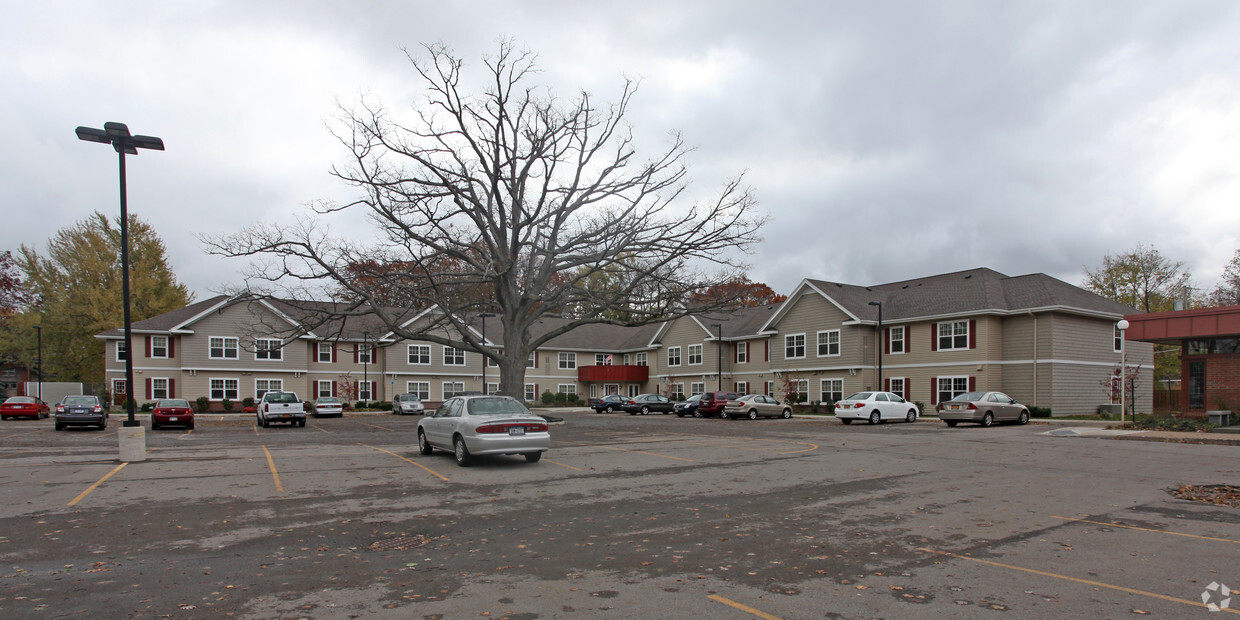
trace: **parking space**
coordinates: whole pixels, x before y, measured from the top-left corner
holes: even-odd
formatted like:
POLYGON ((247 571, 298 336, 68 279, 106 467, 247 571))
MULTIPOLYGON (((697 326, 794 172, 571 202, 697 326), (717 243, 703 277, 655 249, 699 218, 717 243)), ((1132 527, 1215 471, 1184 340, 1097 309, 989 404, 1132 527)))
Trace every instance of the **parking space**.
POLYGON ((461 614, 576 616, 621 611, 658 616, 676 608, 721 618, 956 614, 1005 608, 1023 616, 1096 616, 1149 612, 1183 617, 1211 581, 1239 584, 1240 519, 1226 509, 1176 501, 1165 489, 1186 482, 1208 483, 1228 480, 1230 447, 1054 438, 1030 427, 950 428, 935 422, 862 426, 806 419, 741 421, 567 413, 552 429, 552 450, 537 464, 516 456, 487 457, 464 469, 446 452, 424 457, 416 448, 417 416, 372 415, 310 420, 306 428, 256 427, 251 417, 202 417, 195 430, 147 431, 148 461, 121 465, 116 460, 118 419, 105 431, 53 432, 47 421, 0 425, 0 557, 13 569, 0 576, 0 614, 41 615, 93 605, 104 615, 172 615, 176 617, 337 617, 341 606, 393 610, 392 616, 461 614), (167 571, 185 575, 186 590, 173 595, 158 591, 167 571), (109 598, 106 583, 132 583, 133 597, 109 598), (56 582, 70 577, 80 584, 73 597, 57 594, 56 582), (202 574, 246 575, 242 583, 202 574), (35 526, 31 544, 13 545, 35 526))

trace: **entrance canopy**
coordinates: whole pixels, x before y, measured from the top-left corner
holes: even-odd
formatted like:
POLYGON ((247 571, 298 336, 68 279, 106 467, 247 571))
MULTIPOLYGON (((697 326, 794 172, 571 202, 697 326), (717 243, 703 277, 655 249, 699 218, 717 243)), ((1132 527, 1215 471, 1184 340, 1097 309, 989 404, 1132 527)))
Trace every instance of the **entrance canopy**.
POLYGON ((1240 336, 1240 305, 1214 308, 1129 315, 1124 317, 1130 325, 1125 335, 1125 339, 1147 342, 1178 345, 1184 341, 1234 337, 1240 336))

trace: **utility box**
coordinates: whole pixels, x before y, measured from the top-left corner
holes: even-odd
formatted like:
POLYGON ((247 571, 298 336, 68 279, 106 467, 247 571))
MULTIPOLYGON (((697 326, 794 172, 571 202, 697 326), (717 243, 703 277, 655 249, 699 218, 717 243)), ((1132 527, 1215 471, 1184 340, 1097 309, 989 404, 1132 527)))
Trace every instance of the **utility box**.
POLYGON ((23 395, 40 397, 45 402, 53 405, 60 402, 65 396, 74 395, 85 395, 83 383, 61 382, 42 382, 40 387, 40 382, 25 382, 23 386, 23 395))

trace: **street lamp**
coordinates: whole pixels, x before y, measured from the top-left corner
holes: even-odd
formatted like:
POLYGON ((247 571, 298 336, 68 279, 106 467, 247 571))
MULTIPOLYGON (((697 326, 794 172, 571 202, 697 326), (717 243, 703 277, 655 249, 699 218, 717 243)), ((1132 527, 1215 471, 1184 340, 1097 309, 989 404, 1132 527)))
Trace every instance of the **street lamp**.
POLYGON ((38 378, 37 389, 37 397, 41 402, 41 385, 43 377, 42 372, 41 339, 41 325, 33 325, 37 335, 37 374, 38 378))
POLYGON ((882 341, 883 337, 882 304, 881 302, 870 301, 868 305, 873 306, 877 306, 878 310, 878 332, 876 348, 878 352, 877 356, 878 360, 878 376, 876 390, 883 390, 883 368, 882 363, 885 346, 882 341))
POLYGON ((482 360, 482 394, 489 394, 487 383, 487 377, 486 370, 489 358, 486 356, 485 349, 487 344, 486 333, 486 319, 497 315, 490 313, 479 313, 475 316, 481 319, 482 351, 480 351, 482 360))
POLYGON ((722 348, 721 323, 714 323, 709 326, 716 328, 717 332, 717 369, 718 383, 717 390, 722 391, 722 348))
MULTIPOLYGON (((130 291, 128 249, 129 248, 126 185, 126 154, 137 155, 137 149, 164 150, 164 144, 161 138, 141 135, 131 135, 125 123, 106 122, 103 130, 80 126, 74 131, 80 140, 111 145, 118 154, 119 166, 122 288, 124 331, 126 355, 127 420, 123 423, 123 427, 139 427, 140 423, 135 418, 133 355, 130 304, 130 291)), ((145 457, 145 439, 144 434, 141 439, 142 461, 145 457)), ((122 461, 125 456, 122 448, 122 461)))
POLYGON ((1120 375, 1121 407, 1121 426, 1125 424, 1127 383, 1126 376, 1126 345, 1125 334, 1130 325, 1127 320, 1122 319, 1116 323, 1116 328, 1120 333, 1121 364, 1120 375))

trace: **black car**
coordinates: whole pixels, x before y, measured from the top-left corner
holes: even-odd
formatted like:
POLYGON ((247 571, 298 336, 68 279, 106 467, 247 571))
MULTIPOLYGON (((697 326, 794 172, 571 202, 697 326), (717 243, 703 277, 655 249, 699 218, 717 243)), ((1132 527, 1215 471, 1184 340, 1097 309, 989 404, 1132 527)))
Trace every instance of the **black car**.
POLYGON ((686 400, 675 404, 674 409, 674 413, 679 417, 683 417, 687 415, 694 417, 702 417, 702 414, 698 412, 698 407, 702 394, 697 394, 690 397, 686 400))
POLYGON ((646 415, 652 412, 660 412, 664 414, 672 413, 675 403, 667 397, 659 394, 643 394, 626 400, 622 408, 631 415, 641 414, 646 415))
POLYGON ((58 432, 68 426, 96 426, 100 429, 105 429, 108 421, 108 410, 97 396, 79 395, 65 396, 57 406, 54 418, 54 427, 58 432))
POLYGON ((628 398, 615 394, 610 394, 596 401, 590 405, 596 413, 610 413, 624 410, 624 405, 628 402, 628 398))

